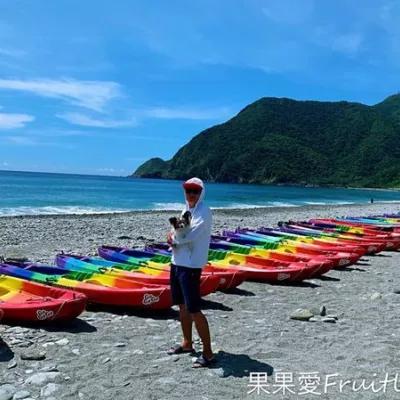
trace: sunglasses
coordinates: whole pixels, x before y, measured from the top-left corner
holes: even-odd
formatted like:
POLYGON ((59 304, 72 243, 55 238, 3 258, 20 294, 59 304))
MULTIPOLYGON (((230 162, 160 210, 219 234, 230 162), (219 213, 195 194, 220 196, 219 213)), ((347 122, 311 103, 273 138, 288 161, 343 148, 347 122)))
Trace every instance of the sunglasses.
POLYGON ((200 194, 201 192, 201 190, 195 189, 187 189, 185 190, 186 194, 200 194))

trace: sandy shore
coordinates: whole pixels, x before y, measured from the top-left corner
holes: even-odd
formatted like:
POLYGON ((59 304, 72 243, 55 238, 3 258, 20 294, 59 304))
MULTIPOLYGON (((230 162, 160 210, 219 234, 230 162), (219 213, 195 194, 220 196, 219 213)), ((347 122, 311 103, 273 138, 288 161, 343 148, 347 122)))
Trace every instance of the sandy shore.
MULTIPOLYGON (((165 354, 169 346, 180 340, 180 329, 175 310, 162 314, 145 314, 124 310, 90 309, 71 325, 38 328, 0 325, 0 336, 9 344, 10 350, 0 356, 0 400, 18 398, 49 399, 144 399, 186 399, 199 400, 260 398, 265 399, 399 399, 394 380, 400 371, 398 355, 400 340, 397 321, 400 316, 399 273, 400 254, 387 252, 380 255, 364 257, 360 263, 344 271, 332 271, 326 277, 291 286, 246 282, 232 293, 215 292, 204 299, 204 310, 209 319, 215 351, 220 350, 217 366, 213 369, 191 370, 191 355, 169 357, 165 354), (289 317, 297 308, 305 308, 318 311, 322 305, 339 319, 334 323, 293 321, 289 317), (266 389, 248 394, 252 389, 249 374, 260 372, 261 379, 269 373, 266 389), (320 382, 314 392, 305 394, 304 377, 305 373, 315 373, 309 382, 320 382), (386 376, 389 381, 384 388, 382 382, 386 376), (28 356, 39 360, 22 360, 28 356), (355 390, 364 382, 364 389, 355 390), (340 382, 345 384, 340 394, 340 382), (374 394, 371 385, 380 392, 374 394), (286 385, 286 394, 281 393, 286 385)), ((141 247, 152 241, 163 241, 168 230, 168 217, 175 214, 165 211, 110 215, 18 217, 0 218, 0 256, 24 256, 33 261, 52 263, 56 253, 61 251, 95 255, 98 246, 104 244, 141 247)), ((364 215, 399 211, 396 204, 375 204, 362 206, 316 207, 233 210, 214 210, 214 232, 241 227, 275 226, 279 220, 350 215, 364 215)), ((196 349, 201 349, 195 332, 196 349)), ((400 393, 400 375, 396 387, 400 393)))

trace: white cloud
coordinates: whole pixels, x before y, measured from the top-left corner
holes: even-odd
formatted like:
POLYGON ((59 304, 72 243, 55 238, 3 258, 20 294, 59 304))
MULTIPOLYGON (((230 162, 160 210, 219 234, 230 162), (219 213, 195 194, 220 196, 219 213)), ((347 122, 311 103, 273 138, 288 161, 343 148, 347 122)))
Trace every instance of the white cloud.
POLYGON ((41 147, 45 146, 58 147, 62 147, 63 150, 67 150, 66 149, 70 150, 75 148, 75 146, 71 145, 66 145, 63 143, 58 143, 50 141, 44 141, 41 139, 36 137, 18 136, 8 136, 4 139, 6 139, 6 144, 8 140, 8 143, 14 146, 37 146, 41 147))
POLYGON ((118 97, 122 96, 120 85, 118 83, 110 81, 82 81, 69 79, 57 80, 51 80, 47 79, 39 80, 12 80, 0 79, 0 90, 12 90, 32 93, 38 96, 61 99, 71 104, 97 111, 102 111, 108 102, 118 97))
POLYGON ((5 166, 9 166, 10 164, 6 162, 2 162, 4 163, 1 165, 5 166))
POLYGON ((65 120, 72 124, 83 126, 91 127, 108 128, 115 128, 132 127, 137 125, 136 119, 124 120, 117 120, 97 119, 83 114, 77 113, 65 113, 63 114, 58 114, 57 117, 65 120))
POLYGON ((8 114, 0 113, 0 129, 12 129, 21 128, 25 126, 27 122, 32 122, 35 118, 36 117, 26 114, 8 114))
POLYGON ((172 108, 161 108, 152 108, 144 110, 140 113, 141 115, 152 118, 167 119, 177 119, 200 120, 216 120, 226 118, 230 116, 230 112, 227 108, 213 109, 206 110, 196 109, 172 108))
POLYGON ((2 48, 0 48, 0 56, 4 56, 18 58, 24 57, 26 54, 27 53, 23 51, 18 49, 2 48))
POLYGON ((54 137, 83 136, 90 136, 94 134, 94 133, 89 131, 83 130, 76 130, 62 129, 56 128, 54 129, 50 128, 47 128, 43 129, 28 129, 24 130, 24 134, 28 136, 43 137, 54 137))
POLYGON ((37 145, 37 143, 36 141, 26 137, 18 136, 10 136, 6 138, 13 143, 18 145, 29 146, 33 146, 37 145))
POLYGON ((96 168, 95 171, 100 172, 114 172, 117 171, 113 168, 96 168))

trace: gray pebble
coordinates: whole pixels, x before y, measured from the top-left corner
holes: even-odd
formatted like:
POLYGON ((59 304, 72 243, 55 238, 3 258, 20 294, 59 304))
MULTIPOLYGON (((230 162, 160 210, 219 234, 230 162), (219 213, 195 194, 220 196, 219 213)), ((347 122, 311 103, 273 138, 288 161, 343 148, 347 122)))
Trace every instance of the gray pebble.
POLYGON ((70 341, 68 339, 64 338, 65 339, 61 339, 55 342, 58 345, 63 346, 68 345, 70 341))
POLYGON ((15 368, 17 366, 17 362, 15 360, 11 360, 7 367, 9 369, 15 368))
POLYGON ((44 366, 41 370, 41 371, 46 372, 58 372, 58 369, 56 365, 46 365, 48 366, 44 366))
POLYGON ((373 294, 370 299, 373 300, 377 300, 382 299, 382 295, 379 293, 377 292, 373 294))
POLYGON ((46 387, 41 388, 41 397, 48 397, 52 395, 56 392, 57 392, 60 387, 60 385, 54 383, 50 383, 45 386, 46 387))
POLYGON ((28 350, 30 351, 26 351, 21 354, 21 359, 24 360, 37 360, 35 361, 44 360, 46 357, 46 352, 42 351, 34 350, 28 350))
POLYGON ((20 400, 25 399, 29 397, 30 397, 30 392, 29 392, 25 390, 21 390, 21 391, 16 392, 13 397, 13 400, 20 400))
POLYGON ((306 309, 297 309, 290 317, 290 319, 296 320, 307 321, 315 315, 310 311, 306 309))
POLYGON ((336 319, 335 318, 325 317, 323 319, 322 317, 322 322, 331 323, 336 323, 336 319))
POLYGON ((5 384, 5 385, 0 386, 0 400, 11 400, 16 391, 16 388, 13 386, 9 384, 5 384))
POLYGON ((338 320, 338 317, 337 316, 332 314, 333 315, 329 314, 325 316, 328 318, 332 318, 336 320, 338 320))
POLYGON ((35 374, 31 376, 25 380, 25 384, 41 386, 47 383, 54 381, 60 374, 59 372, 41 372, 35 374))

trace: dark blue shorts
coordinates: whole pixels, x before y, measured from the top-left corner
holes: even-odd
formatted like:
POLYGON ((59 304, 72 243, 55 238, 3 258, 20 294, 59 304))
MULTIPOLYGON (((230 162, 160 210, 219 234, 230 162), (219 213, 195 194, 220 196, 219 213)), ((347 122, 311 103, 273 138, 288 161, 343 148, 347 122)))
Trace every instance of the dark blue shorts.
POLYGON ((171 264, 170 275, 170 282, 172 301, 172 305, 184 305, 189 313, 195 313, 201 311, 200 304, 201 302, 200 289, 202 268, 192 268, 171 264))

